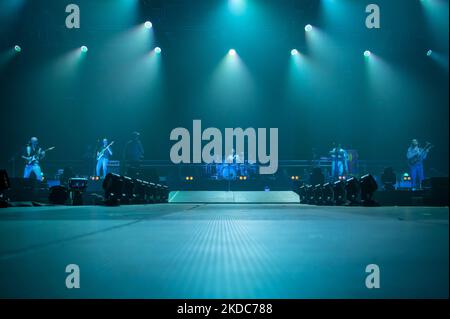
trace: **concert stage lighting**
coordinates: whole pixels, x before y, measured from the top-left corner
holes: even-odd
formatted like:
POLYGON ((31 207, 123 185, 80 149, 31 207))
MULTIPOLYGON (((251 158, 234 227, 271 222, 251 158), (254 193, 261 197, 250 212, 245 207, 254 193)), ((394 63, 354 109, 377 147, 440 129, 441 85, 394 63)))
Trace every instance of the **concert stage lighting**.
POLYGON ((311 24, 307 24, 305 27, 305 31, 308 32, 312 31, 313 28, 311 24))
POLYGON ((431 49, 427 51, 426 55, 429 57, 432 55, 433 51, 431 49))
POLYGON ((10 181, 6 170, 0 170, 0 192, 7 190, 10 188, 10 181))
POLYGON ((8 206, 8 200, 4 194, 3 194, 6 190, 10 189, 10 181, 7 173, 6 170, 0 170, 0 208, 4 208, 8 206))
POLYGON ((139 179, 135 179, 137 180, 134 180, 134 185, 135 191, 134 189, 135 195, 135 200, 136 204, 142 204, 146 202, 146 196, 145 198, 146 192, 146 187, 143 181, 139 179))
POLYGON ((77 206, 83 205, 82 193, 85 191, 88 185, 88 179, 84 178, 70 178, 68 181, 68 185, 70 196, 72 201, 72 205, 77 206))
POLYGON ((70 178, 68 182, 69 191, 70 190, 72 190, 85 191, 88 185, 88 180, 85 178, 70 178))
POLYGON ((299 187, 298 192, 300 203, 304 203, 306 199, 306 187, 307 186, 303 185, 299 187))
POLYGON ((144 27, 147 29, 151 29, 152 27, 152 23, 149 21, 147 21, 144 23, 144 27))
POLYGON ((87 46, 81 46, 80 50, 82 51, 80 52, 87 53, 88 51, 88 50, 87 46))
POLYGON ((69 193, 66 187, 59 185, 58 186, 54 186, 50 188, 50 192, 48 198, 49 202, 53 204, 59 205, 63 205, 66 204, 66 203, 69 198, 69 193))
POLYGON ((307 185, 305 191, 306 194, 305 201, 306 204, 312 204, 314 200, 313 186, 309 185, 307 185))
POLYGON ((350 205, 356 205, 360 204, 360 199, 361 189, 360 184, 356 178, 352 177, 348 179, 347 180, 345 185, 346 193, 346 197, 347 199, 350 203, 350 205))
POLYGON ((364 52, 364 56, 366 57, 370 57, 371 55, 371 51, 367 50, 365 51, 364 52))
POLYGON ((323 200, 322 185, 320 184, 318 184, 313 187, 313 204, 317 205, 321 205, 323 204, 323 200))
POLYGON ((296 49, 292 49, 291 51, 291 55, 294 56, 298 55, 299 53, 300 52, 296 49))
POLYGON ((396 175, 392 167, 388 167, 386 168, 385 168, 381 176, 381 181, 383 184, 384 191, 385 190, 393 190, 395 189, 395 185, 397 182, 396 175))
POLYGON ((16 51, 14 52, 20 53, 22 50, 20 46, 19 45, 15 45, 14 50, 16 51))
POLYGON ((123 182, 122 191, 121 204, 130 204, 134 202, 135 196, 135 184, 133 180, 129 177, 125 176, 123 177, 122 178, 123 182))
POLYGON ((338 205, 342 205, 346 203, 346 190, 345 183, 343 180, 339 180, 339 181, 334 182, 333 186, 334 200, 335 204, 338 205))
POLYGON ((119 205, 121 196, 122 195, 123 181, 122 177, 119 175, 111 173, 107 174, 103 182, 103 188, 105 192, 105 204, 108 205, 113 205, 111 206, 119 205))
POLYGON ((315 167, 317 168, 314 168, 310 176, 310 182, 312 185, 323 184, 325 183, 325 177, 320 167, 315 167))
POLYGON ((362 203, 365 206, 378 206, 378 203, 374 200, 373 199, 373 195, 378 188, 377 182, 376 181, 372 175, 368 174, 366 174, 360 178, 361 197, 362 203))
POLYGON ((324 204, 327 205, 333 205, 334 203, 334 194, 333 185, 329 183, 325 183, 322 187, 322 199, 324 204))
POLYGON ((160 54, 162 50, 161 49, 160 47, 156 47, 155 46, 154 51, 156 54, 160 54))
POLYGON ((236 55, 236 50, 234 49, 230 49, 228 53, 229 55, 234 56, 236 55))

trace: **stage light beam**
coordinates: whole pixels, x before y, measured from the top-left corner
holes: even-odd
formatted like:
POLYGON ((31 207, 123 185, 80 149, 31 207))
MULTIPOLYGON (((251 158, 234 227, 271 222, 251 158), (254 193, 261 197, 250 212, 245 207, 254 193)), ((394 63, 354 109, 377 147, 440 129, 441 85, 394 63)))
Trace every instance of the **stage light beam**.
POLYGON ((364 56, 367 58, 371 56, 371 51, 367 50, 365 51, 364 52, 364 56))
POLYGON ((144 27, 147 29, 151 29, 152 27, 152 23, 149 21, 147 21, 144 23, 144 27))
POLYGON ((427 51, 426 55, 429 57, 433 54, 433 52, 431 49, 427 51))
POLYGON ((20 46, 19 45, 15 45, 14 50, 18 53, 20 53, 22 50, 20 46))
POLYGON ((234 56, 236 55, 236 50, 234 49, 230 49, 228 53, 229 55, 234 56))
POLYGON ((160 47, 155 47, 154 51, 156 54, 160 54, 162 50, 161 49, 160 47))
POLYGON ((81 48, 81 52, 86 53, 88 52, 88 50, 87 46, 83 46, 85 45, 81 46, 80 50, 81 48))
POLYGON ((291 55, 294 56, 298 55, 299 53, 300 52, 296 49, 292 49, 291 51, 291 55))
POLYGON ((307 32, 311 32, 313 28, 311 24, 307 24, 305 27, 305 31, 307 32))

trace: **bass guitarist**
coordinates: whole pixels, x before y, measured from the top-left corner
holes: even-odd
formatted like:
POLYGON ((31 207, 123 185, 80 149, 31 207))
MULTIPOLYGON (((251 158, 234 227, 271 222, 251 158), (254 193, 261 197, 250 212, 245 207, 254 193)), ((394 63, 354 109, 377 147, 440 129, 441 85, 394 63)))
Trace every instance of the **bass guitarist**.
POLYGON ((104 179, 107 174, 107 169, 109 160, 113 153, 111 149, 111 145, 115 142, 112 142, 108 144, 108 141, 105 137, 102 142, 102 145, 97 153, 97 157, 96 158, 97 162, 96 167, 96 176, 100 176, 100 171, 102 170, 103 175, 102 176, 104 179))
POLYGON ((406 156, 407 158, 410 170, 410 174, 412 181, 412 188, 421 188, 421 185, 424 179, 424 173, 423 162, 432 146, 430 143, 426 143, 426 144, 423 148, 419 146, 419 143, 417 139, 413 139, 409 148, 408 148, 406 156))

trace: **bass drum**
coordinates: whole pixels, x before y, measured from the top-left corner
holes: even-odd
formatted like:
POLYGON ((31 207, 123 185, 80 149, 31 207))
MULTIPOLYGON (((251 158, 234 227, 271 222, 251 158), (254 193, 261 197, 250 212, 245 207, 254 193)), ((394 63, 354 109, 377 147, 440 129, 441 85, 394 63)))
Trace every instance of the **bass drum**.
POLYGON ((226 165, 222 170, 222 178, 226 180, 232 180, 236 179, 237 175, 236 168, 234 165, 226 165))

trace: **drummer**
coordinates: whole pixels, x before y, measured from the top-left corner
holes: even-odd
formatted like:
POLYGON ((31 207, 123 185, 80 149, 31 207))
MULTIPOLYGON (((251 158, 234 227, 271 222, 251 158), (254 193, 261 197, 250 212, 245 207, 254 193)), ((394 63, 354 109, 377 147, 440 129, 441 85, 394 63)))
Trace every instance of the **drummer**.
POLYGON ((237 159, 237 155, 235 155, 235 150, 233 149, 232 148, 229 154, 226 159, 226 162, 229 163, 236 163, 237 159))

